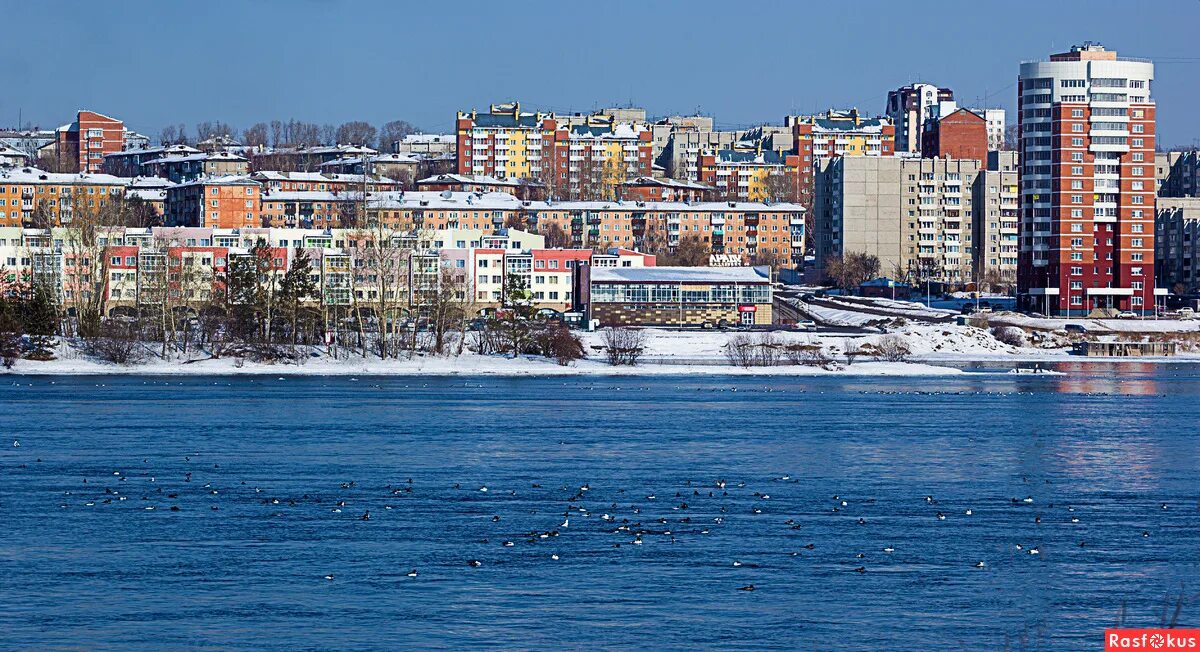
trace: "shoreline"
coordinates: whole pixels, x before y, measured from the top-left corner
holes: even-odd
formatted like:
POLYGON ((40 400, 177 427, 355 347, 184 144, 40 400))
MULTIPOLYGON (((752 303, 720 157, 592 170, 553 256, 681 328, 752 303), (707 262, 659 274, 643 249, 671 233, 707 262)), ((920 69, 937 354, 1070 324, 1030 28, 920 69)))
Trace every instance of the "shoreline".
POLYGON ((12 369, 0 369, 0 376, 101 376, 105 375, 186 376, 222 375, 241 376, 358 376, 505 377, 706 376, 819 377, 840 376, 943 377, 970 374, 1007 373, 1006 369, 1029 363, 1056 364, 1103 364, 1122 363, 1161 364, 1200 364, 1200 356, 1178 357, 1076 357, 1061 353, 1048 352, 1044 354, 935 354, 913 355, 905 362, 861 361, 832 370, 820 367, 784 364, 760 367, 738 367, 714 358, 711 364, 647 360, 635 366, 612 366, 600 360, 582 360, 563 367, 552 360, 535 356, 514 358, 468 354, 457 357, 414 356, 410 359, 389 360, 352 358, 344 359, 313 358, 301 364, 244 362, 240 367, 234 358, 205 358, 164 362, 153 361, 132 365, 119 365, 81 357, 44 361, 18 360, 12 369), (973 365, 994 365, 1005 370, 969 370, 962 367, 973 365))

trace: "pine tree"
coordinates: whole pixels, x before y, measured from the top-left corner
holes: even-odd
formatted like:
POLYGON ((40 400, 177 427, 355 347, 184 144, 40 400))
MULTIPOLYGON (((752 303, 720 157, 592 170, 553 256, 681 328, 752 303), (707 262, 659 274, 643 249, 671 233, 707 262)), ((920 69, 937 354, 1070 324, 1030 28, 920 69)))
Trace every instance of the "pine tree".
POLYGON ((24 303, 22 322, 24 329, 29 335, 29 343, 30 351, 27 357, 34 360, 53 360, 54 337, 58 324, 58 312, 55 299, 50 290, 41 284, 35 284, 31 292, 24 303))
POLYGON ((319 289, 316 282, 313 278, 313 269, 311 260, 305 251, 300 250, 292 261, 280 284, 280 292, 291 327, 292 347, 296 346, 299 330, 299 324, 303 301, 316 297, 319 289))

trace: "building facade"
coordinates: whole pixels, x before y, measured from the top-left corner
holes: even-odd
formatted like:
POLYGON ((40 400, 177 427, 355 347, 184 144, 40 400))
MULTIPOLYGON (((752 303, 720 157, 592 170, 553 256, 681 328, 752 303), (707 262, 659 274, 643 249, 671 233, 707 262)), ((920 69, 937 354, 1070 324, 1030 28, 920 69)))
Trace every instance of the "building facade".
POLYGON ((713 188, 715 197, 737 201, 772 201, 795 202, 800 199, 801 164, 799 155, 764 150, 761 146, 753 149, 703 150, 697 160, 698 182, 713 188))
POLYGON ((226 176, 222 177, 206 177, 167 188, 164 219, 167 225, 206 228, 231 229, 262 226, 261 211, 261 198, 262 184, 246 176, 226 176))
POLYGON ((925 122, 921 138, 921 153, 923 157, 932 158, 973 159, 979 162, 981 166, 986 164, 989 149, 987 126, 984 116, 977 112, 967 109, 958 109, 947 115, 932 117, 925 122))
POLYGON ((922 152, 922 133, 926 122, 939 110, 941 115, 948 115, 957 109, 952 90, 925 83, 915 83, 888 92, 885 115, 892 121, 895 128, 896 151, 915 153, 922 152))
POLYGON ((56 133, 56 145, 59 156, 76 164, 75 170, 84 173, 100 173, 102 169, 105 155, 120 152, 124 147, 125 128, 122 121, 92 111, 80 110, 75 121, 59 128, 56 133))
POLYGON ((815 188, 813 241, 819 270, 832 258, 841 258, 852 253, 865 253, 879 258, 880 272, 893 278, 913 282, 932 281, 960 287, 1002 274, 1011 278, 1015 264, 1015 249, 1008 257, 1000 254, 1007 248, 1016 248, 1015 214, 1003 219, 1005 213, 1015 213, 1015 174, 1009 172, 1007 188, 1000 172, 991 178, 975 159, 930 159, 887 157, 838 157, 819 160, 815 188))
POLYGON ((1141 311, 1154 306, 1155 105, 1150 93, 1155 67, 1148 61, 1118 58, 1116 52, 1088 42, 1044 61, 1021 63, 1019 78, 1020 184, 1021 194, 1020 247, 1018 278, 1020 306, 1053 314, 1087 314, 1096 309, 1141 311))
POLYGON ((789 116, 785 118, 785 126, 792 127, 795 144, 793 151, 799 159, 800 173, 800 203, 807 206, 812 202, 815 163, 823 157, 889 157, 895 154, 895 127, 890 118, 862 118, 856 108, 846 111, 831 110, 822 115, 808 116, 789 116))
POLYGON ((770 270, 760 267, 589 267, 581 269, 576 309, 584 313, 585 318, 597 321, 600 326, 678 326, 711 327, 769 325, 773 319, 773 297, 770 270))
POLYGON ((1178 294, 1190 294, 1200 289, 1200 197, 1159 197, 1157 204, 1155 227, 1155 276, 1160 286, 1178 294))

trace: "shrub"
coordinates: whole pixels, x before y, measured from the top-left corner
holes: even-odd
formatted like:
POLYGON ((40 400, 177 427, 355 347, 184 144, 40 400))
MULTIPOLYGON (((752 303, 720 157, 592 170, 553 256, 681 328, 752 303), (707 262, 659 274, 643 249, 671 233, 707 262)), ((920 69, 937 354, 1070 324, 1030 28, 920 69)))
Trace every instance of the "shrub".
POLYGON ((602 337, 605 353, 609 364, 615 366, 622 365, 635 366, 644 352, 645 346, 645 335, 642 330, 626 327, 613 327, 606 330, 602 337))
POLYGON ((725 354, 730 364, 743 367, 770 366, 777 364, 780 353, 780 344, 771 333, 762 333, 756 338, 744 334, 735 336, 725 346, 725 354))
POLYGON ((540 331, 537 337, 538 346, 544 356, 554 358, 560 366, 567 366, 572 362, 586 357, 581 339, 566 327, 561 325, 557 325, 540 331))
POLYGON ((911 353, 911 349, 903 337, 894 334, 890 334, 881 337, 876 341, 873 347, 873 354, 877 360, 882 360, 890 362, 902 362, 906 360, 911 353))
POLYGON ((783 353, 788 361, 795 365, 814 366, 824 367, 828 365, 833 361, 831 357, 820 344, 792 344, 784 346, 783 353))
POLYGON ((1001 343, 1016 347, 1022 347, 1026 344, 1024 331, 1019 328, 1011 326, 998 326, 992 328, 990 332, 995 339, 1001 343))
POLYGON ((97 328, 95 337, 86 340, 85 349, 88 353, 107 362, 123 365, 130 365, 142 362, 146 356, 146 352, 139 337, 140 333, 136 324, 127 322, 109 321, 101 323, 97 328))

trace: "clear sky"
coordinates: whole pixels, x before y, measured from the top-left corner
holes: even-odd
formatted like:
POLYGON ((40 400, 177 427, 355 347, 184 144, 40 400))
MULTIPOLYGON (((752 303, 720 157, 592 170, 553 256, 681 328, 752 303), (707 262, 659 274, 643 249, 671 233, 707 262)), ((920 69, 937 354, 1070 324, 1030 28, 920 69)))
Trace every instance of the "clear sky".
POLYGON ((961 104, 1012 109, 1019 61, 1042 58, 1082 40, 1097 40, 1127 56, 1156 58, 1155 87, 1162 144, 1200 145, 1200 52, 1197 48, 1200 0, 1097 0, 852 2, 664 1, 419 1, 281 0, 234 2, 0 0, 6 27, 0 46, 4 83, 0 98, 0 126, 16 125, 18 116, 47 128, 68 122, 81 107, 120 117, 131 128, 153 136, 166 124, 221 120, 241 129, 257 121, 294 118, 319 123, 405 119, 430 132, 451 131, 455 112, 515 98, 531 109, 568 111, 634 103, 655 115, 701 110, 725 126, 781 121, 784 114, 854 106, 874 114, 883 111, 887 90, 919 79, 952 88, 961 104))

